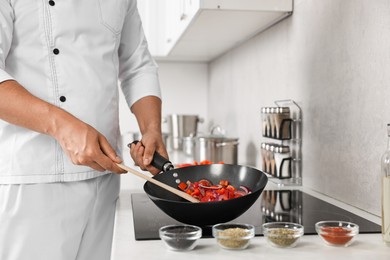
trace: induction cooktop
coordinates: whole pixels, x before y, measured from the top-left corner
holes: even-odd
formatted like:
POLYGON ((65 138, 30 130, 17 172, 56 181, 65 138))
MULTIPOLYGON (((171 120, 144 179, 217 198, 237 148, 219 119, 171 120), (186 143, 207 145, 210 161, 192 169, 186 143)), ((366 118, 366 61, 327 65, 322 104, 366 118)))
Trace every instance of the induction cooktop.
MULTIPOLYGON (((298 223, 304 226, 304 231, 306 235, 316 234, 315 227, 315 222, 326 220, 339 220, 352 222, 358 224, 360 233, 381 233, 381 226, 348 211, 317 198, 298 190, 265 190, 251 208, 242 215, 231 222, 240 223, 247 223, 255 226, 255 236, 262 236, 262 224, 269 222, 291 222, 298 223)), ((180 223, 164 213, 151 201, 145 193, 136 193, 131 195, 135 236, 135 240, 154 240, 159 239, 158 231, 160 227, 171 224, 178 224, 180 223)), ((211 237, 211 226, 202 227, 203 231, 203 238, 211 237)))

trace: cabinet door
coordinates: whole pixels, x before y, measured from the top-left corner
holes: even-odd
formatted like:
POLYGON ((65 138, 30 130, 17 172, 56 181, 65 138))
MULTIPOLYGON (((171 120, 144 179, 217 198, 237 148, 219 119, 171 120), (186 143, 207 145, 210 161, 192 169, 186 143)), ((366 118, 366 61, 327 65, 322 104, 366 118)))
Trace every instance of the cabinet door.
POLYGON ((165 44, 166 32, 166 2, 170 1, 172 0, 138 0, 138 8, 142 22, 145 35, 149 45, 149 49, 152 55, 156 57, 161 56, 165 56, 167 53, 165 44))
POLYGON ((165 10, 164 14, 165 18, 165 23, 164 48, 168 53, 177 40, 178 34, 179 36, 178 31, 180 15, 180 2, 183 0, 167 0, 165 4, 165 10))
POLYGON ((188 15, 189 21, 193 19, 195 15, 198 11, 200 7, 200 0, 184 0, 184 12, 187 17, 188 15))
POLYGON ((168 53, 180 38, 184 32, 199 9, 199 0, 166 0, 166 13, 165 11, 166 18, 166 49, 168 53))
POLYGON ((153 56, 158 57, 162 57, 168 55, 170 51, 180 38, 196 14, 199 9, 200 4, 200 0, 138 0, 138 6, 146 37, 148 41, 150 50, 153 56))

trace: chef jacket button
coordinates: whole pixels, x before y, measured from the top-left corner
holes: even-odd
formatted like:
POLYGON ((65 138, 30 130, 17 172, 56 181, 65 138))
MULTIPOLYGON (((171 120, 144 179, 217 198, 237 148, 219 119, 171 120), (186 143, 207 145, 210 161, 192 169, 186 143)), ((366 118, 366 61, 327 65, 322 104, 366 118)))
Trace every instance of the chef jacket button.
POLYGON ((62 96, 59 98, 61 102, 65 102, 66 101, 66 97, 64 96, 62 96))
POLYGON ((54 50, 53 48, 53 53, 56 55, 58 55, 60 51, 58 50, 60 49, 55 48, 54 50))
POLYGON ((49 2, 50 7, 51 6, 54 6, 55 5, 55 1, 51 0, 49 2))

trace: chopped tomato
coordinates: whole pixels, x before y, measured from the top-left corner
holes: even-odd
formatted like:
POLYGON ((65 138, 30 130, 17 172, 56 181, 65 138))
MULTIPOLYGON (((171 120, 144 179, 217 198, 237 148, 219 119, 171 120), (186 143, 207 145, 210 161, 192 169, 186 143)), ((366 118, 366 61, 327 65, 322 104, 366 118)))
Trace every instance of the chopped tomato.
POLYGON ((183 182, 181 182, 178 186, 179 189, 183 191, 185 191, 186 187, 187 189, 187 184, 183 182))
POLYGON ((211 199, 209 195, 205 195, 207 196, 203 196, 200 200, 202 202, 207 202, 211 201, 211 199))
POLYGON ((223 186, 228 186, 229 184, 230 183, 226 180, 220 180, 219 184, 223 186))
POLYGON ((200 190, 197 188, 195 189, 194 190, 191 194, 191 196, 195 196, 200 194, 200 190))
POLYGON ((219 200, 228 200, 229 198, 229 191, 223 188, 223 189, 220 190, 220 192, 217 191, 219 195, 219 200))
MULTIPOLYGON (((213 164, 215 163, 209 160, 203 160, 199 162, 197 161, 193 161, 193 163, 185 163, 179 164, 175 167, 179 168, 188 167, 188 166, 205 165, 213 164)), ((221 161, 216 164, 225 164, 223 163, 225 162, 221 161)))
POLYGON ((221 180, 218 185, 213 185, 213 183, 206 179, 202 179, 194 183, 187 181, 186 183, 182 182, 178 185, 178 188, 184 191, 188 194, 202 202, 219 201, 227 200, 244 196, 252 192, 246 187, 243 189, 241 185, 239 189, 236 189, 233 185, 229 184, 229 180, 221 180))
POLYGON ((214 163, 208 160, 204 160, 199 163, 201 165, 207 165, 212 164, 214 163))
POLYGON ((225 188, 231 191, 235 191, 236 189, 234 186, 230 185, 229 185, 225 188))
POLYGON ((178 163, 177 168, 181 168, 186 167, 194 165, 190 163, 182 163, 184 164, 179 164, 178 163))
POLYGON ((215 191, 220 195, 224 194, 226 191, 226 189, 224 188, 222 188, 215 191))

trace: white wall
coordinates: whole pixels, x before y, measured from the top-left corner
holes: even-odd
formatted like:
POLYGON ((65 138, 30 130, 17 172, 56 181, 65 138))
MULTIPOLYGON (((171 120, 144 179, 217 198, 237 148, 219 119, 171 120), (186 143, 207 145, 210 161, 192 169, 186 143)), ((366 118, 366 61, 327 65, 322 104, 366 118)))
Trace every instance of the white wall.
POLYGON ((390 0, 326 0, 320 1, 300 0, 295 2, 294 12, 292 16, 214 61, 209 66, 209 120, 218 120, 240 139, 239 154, 239 163, 260 166, 259 144, 261 144, 260 107, 274 105, 274 100, 293 99, 300 105, 303 111, 303 185, 375 214, 380 215, 380 158, 386 147, 386 125, 390 120, 390 15, 390 0))
MULTIPOLYGON (((208 65, 204 63, 191 63, 159 62, 160 80, 163 93, 163 115, 165 116, 172 114, 180 114, 199 115, 206 122, 208 122, 207 114, 208 110, 207 104, 208 80, 208 65)), ((208 126, 206 123, 198 123, 198 130, 203 132, 208 130, 208 126)), ((168 131, 167 124, 164 124, 164 130, 168 131)))

